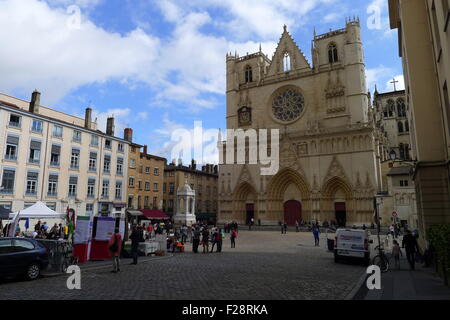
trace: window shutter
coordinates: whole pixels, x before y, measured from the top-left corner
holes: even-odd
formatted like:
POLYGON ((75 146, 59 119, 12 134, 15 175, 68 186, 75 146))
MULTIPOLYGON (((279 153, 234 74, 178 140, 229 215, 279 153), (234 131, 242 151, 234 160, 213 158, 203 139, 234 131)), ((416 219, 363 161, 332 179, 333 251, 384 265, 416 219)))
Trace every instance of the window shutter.
POLYGON ((110 161, 111 160, 111 156, 109 155, 105 155, 105 161, 110 161))
POLYGON ((41 142, 37 141, 31 141, 30 145, 31 149, 35 149, 40 150, 41 148, 41 142))
POLYGON ((74 154, 78 154, 79 155, 80 154, 80 150, 78 149, 72 149, 72 153, 74 154))
POLYGON ((50 174, 49 179, 49 181, 56 182, 58 181, 58 175, 52 174, 50 174))
POLYGON ((7 143, 18 145, 19 143, 19 137, 12 136, 8 136, 7 139, 7 143))
POLYGON ((36 172, 28 172, 27 176, 27 180, 37 180, 38 178, 38 173, 36 172))
POLYGON ((97 159, 97 153, 95 152, 90 152, 90 158, 93 159, 97 159))
POLYGON ((51 153, 52 152, 54 154, 60 154, 61 152, 61 146, 57 145, 52 145, 51 153))
POLYGON ((69 182, 69 184, 77 184, 78 180, 78 177, 70 177, 69 182))

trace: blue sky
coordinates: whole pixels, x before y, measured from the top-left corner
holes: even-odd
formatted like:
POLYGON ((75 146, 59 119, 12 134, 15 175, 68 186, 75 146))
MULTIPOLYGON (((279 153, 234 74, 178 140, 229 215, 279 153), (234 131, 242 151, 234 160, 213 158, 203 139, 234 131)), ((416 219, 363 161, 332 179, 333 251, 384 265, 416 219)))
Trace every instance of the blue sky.
POLYGON ((241 55, 257 50, 261 42, 264 53, 271 57, 285 25, 310 62, 310 50, 314 27, 318 34, 344 27, 346 17, 360 16, 369 89, 372 90, 377 83, 379 91, 389 90, 389 81, 394 77, 402 81, 401 61, 398 55, 397 32, 389 30, 387 0, 166 0, 0 0, 0 40, 3 45, 0 51, 0 91, 28 100, 35 87, 42 92, 42 104, 62 111, 82 116, 86 107, 91 104, 98 119, 100 129, 104 130, 106 117, 113 114, 116 118, 116 134, 122 136, 124 126, 134 128, 136 142, 149 145, 150 152, 170 158, 170 133, 177 128, 193 129, 195 120, 202 120, 204 128, 225 128, 225 54, 236 50, 241 55))

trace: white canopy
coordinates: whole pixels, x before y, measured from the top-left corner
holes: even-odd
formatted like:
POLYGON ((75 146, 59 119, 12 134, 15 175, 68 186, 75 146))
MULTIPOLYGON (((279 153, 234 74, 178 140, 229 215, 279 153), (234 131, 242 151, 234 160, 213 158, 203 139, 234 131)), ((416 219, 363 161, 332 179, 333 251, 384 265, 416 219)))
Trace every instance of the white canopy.
POLYGON ((18 213, 20 213, 20 217, 21 219, 25 218, 36 219, 56 219, 60 218, 61 219, 65 218, 66 214, 62 213, 58 213, 54 211, 49 208, 42 202, 38 201, 33 205, 25 209, 18 212, 12 213, 10 215, 10 219, 14 219, 18 213))

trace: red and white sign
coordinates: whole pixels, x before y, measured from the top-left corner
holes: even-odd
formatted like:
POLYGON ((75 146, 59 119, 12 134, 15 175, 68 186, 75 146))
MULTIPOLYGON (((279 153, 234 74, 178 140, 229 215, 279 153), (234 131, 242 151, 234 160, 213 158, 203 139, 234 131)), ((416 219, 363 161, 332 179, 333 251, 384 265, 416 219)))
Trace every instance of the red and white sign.
POLYGON ((393 211, 392 214, 393 217, 397 217, 398 215, 396 211, 393 211))

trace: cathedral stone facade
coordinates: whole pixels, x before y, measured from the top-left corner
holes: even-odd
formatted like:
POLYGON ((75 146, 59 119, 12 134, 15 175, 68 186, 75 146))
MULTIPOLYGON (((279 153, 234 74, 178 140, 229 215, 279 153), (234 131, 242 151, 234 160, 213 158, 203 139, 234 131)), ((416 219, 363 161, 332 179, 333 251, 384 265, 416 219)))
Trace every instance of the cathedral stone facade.
MULTIPOLYGON (((365 80, 365 66, 359 20, 346 21, 345 28, 314 36, 312 44, 312 66, 307 60, 285 27, 277 48, 272 58, 268 58, 262 51, 242 57, 227 54, 227 129, 280 129, 279 153, 280 159, 278 172, 271 176, 260 175, 260 164, 221 164, 219 170, 219 207, 218 222, 235 221, 247 224, 251 219, 264 225, 274 225, 283 220, 292 225, 297 221, 334 221, 341 225, 360 225, 373 223, 373 197, 380 189, 379 143, 369 109, 370 101, 365 80)), ((219 144, 220 149, 226 146, 224 142, 219 144)))

